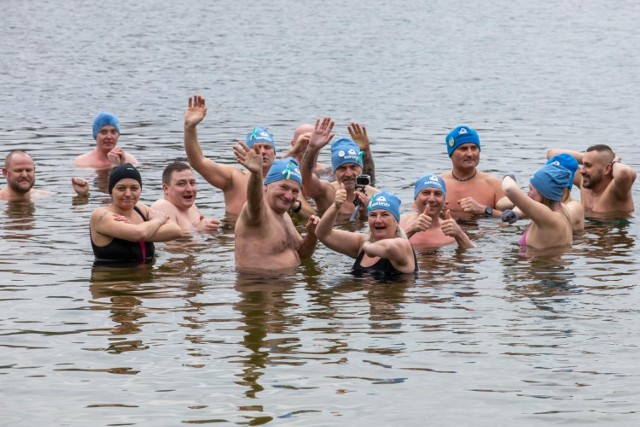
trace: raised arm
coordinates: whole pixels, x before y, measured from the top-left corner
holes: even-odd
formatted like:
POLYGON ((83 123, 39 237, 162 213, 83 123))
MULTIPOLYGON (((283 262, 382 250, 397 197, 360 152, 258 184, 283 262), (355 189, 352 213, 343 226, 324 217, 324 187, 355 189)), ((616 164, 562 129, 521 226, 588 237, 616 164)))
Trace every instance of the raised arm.
POLYGON ((300 168, 303 181, 303 190, 305 194, 317 201, 328 198, 328 193, 332 188, 329 182, 320 180, 313 172, 315 167, 320 149, 327 145, 334 135, 332 131, 334 124, 330 117, 326 117, 321 121, 317 120, 306 150, 302 158, 300 168))
POLYGON ((316 229, 319 222, 319 217, 313 215, 310 216, 306 225, 306 235, 298 249, 298 253, 301 258, 307 258, 311 257, 314 252, 317 245, 318 238, 316 234, 316 229))
POLYGON ((370 147, 370 143, 365 126, 361 126, 360 124, 353 122, 348 127, 348 132, 363 153, 363 174, 369 174, 371 181, 371 185, 375 187, 375 165, 370 147))
POLYGON ((622 163, 620 159, 616 155, 616 157, 611 164, 611 173, 613 180, 612 184, 613 184, 612 190, 615 197, 620 200, 624 200, 630 197, 631 189, 637 175, 635 171, 629 166, 622 163))
POLYGON ((212 160, 205 157, 198 141, 197 130, 197 125, 204 119, 207 111, 204 98, 200 96, 194 96, 189 98, 188 107, 185 114, 184 127, 184 144, 189 164, 212 185, 224 191, 231 187, 233 175, 235 168, 231 166, 217 163, 212 160))
POLYGON ((333 229, 340 208, 346 199, 346 191, 343 184, 340 184, 340 188, 336 191, 334 203, 333 202, 323 215, 318 224, 315 231, 317 237, 324 245, 333 250, 342 253, 355 259, 358 255, 366 238, 363 234, 333 229))
POLYGON ((557 155, 562 154, 568 154, 575 158, 578 162, 580 164, 582 164, 582 161, 584 153, 579 151, 562 149, 558 148, 550 148, 552 149, 548 149, 546 155, 547 159, 549 159, 557 155))
POLYGON ((262 222, 266 207, 264 199, 262 168, 263 162, 258 145, 254 145, 253 148, 249 148, 245 142, 240 141, 239 144, 234 146, 233 150, 238 162, 250 171, 250 175, 247 187, 247 202, 241 213, 246 223, 252 225, 256 225, 262 222))
POLYGON ((540 225, 549 224, 554 223, 554 217, 549 213, 553 212, 546 206, 532 199, 520 189, 516 182, 510 176, 504 176, 502 183, 502 187, 506 195, 523 214, 528 218, 540 225))

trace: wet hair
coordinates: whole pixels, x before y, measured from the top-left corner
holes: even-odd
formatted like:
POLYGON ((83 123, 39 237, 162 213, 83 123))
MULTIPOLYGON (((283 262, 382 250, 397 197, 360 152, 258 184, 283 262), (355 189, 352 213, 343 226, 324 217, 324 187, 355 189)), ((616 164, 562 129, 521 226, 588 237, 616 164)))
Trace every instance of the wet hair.
POLYGON ((4 168, 8 168, 10 167, 10 163, 14 155, 19 154, 23 154, 29 157, 30 158, 32 158, 30 154, 23 150, 16 149, 9 152, 5 158, 4 168))
POLYGON ((166 166, 162 174, 162 183, 169 186, 171 182, 171 178, 174 172, 180 172, 186 170, 191 170, 190 166, 183 162, 175 161, 166 166))

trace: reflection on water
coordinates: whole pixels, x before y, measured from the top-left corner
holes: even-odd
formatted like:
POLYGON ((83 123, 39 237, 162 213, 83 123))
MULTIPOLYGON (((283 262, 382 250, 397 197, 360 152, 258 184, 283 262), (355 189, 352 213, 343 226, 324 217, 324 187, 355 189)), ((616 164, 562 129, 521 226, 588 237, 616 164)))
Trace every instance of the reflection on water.
MULTIPOLYGON (((71 160, 91 147, 91 121, 99 110, 113 111, 121 119, 121 144, 142 162, 144 204, 162 197, 161 172, 170 160, 184 160, 183 123, 186 98, 196 92, 206 96, 210 112, 198 131, 204 153, 221 164, 238 166, 230 146, 256 124, 267 124, 276 136, 278 154, 283 154, 296 126, 327 113, 336 119, 336 137, 346 136, 346 124, 355 119, 365 125, 372 141, 378 187, 398 194, 408 212, 416 176, 451 168, 442 137, 457 123, 477 127, 482 139, 481 168, 497 176, 511 172, 523 178, 540 165, 547 148, 558 146, 581 150, 585 140, 606 141, 615 135, 633 135, 639 114, 633 90, 636 84, 639 2, 588 0, 577 5, 564 2, 466 2, 463 15, 453 2, 419 2, 407 9, 392 2, 335 2, 329 10, 314 2, 263 3, 209 2, 188 10, 175 2, 140 0, 96 13, 89 2, 60 3, 36 0, 4 3, 1 43, 7 71, 0 74, 4 99, 0 106, 0 139, 4 154, 14 148, 29 149, 38 159, 38 186, 56 195, 25 204, 0 205, 0 375, 6 384, 2 420, 5 425, 167 425, 183 424, 410 425, 495 425, 497 412, 503 425, 594 424, 636 425, 640 408, 637 364, 639 223, 634 215, 621 220, 590 218, 569 252, 520 255, 517 240, 526 223, 505 226, 496 219, 461 219, 460 224, 478 246, 464 251, 452 246, 418 249, 419 274, 390 283, 350 276, 353 260, 320 246, 292 275, 273 277, 237 275, 233 257, 235 218, 225 214, 223 195, 198 175, 198 205, 205 215, 222 219, 220 230, 158 245, 155 264, 119 269, 94 266, 87 224, 93 208, 107 204, 107 171, 73 170, 71 160), (89 198, 75 200, 69 185, 70 176, 81 176, 92 184, 89 198), (85 53, 89 45, 102 52, 119 52, 113 61, 85 53), (459 32, 461 15, 477 17, 459 32), (192 31, 212 21, 205 35, 192 31), (271 22, 257 30, 247 22, 271 22)), ((640 153, 632 138, 617 138, 614 149, 633 165, 640 153)), ((339 228, 367 233, 366 223, 339 224, 339 228)), ((330 150, 322 150, 320 162, 330 164, 330 150)), ((640 200, 637 182, 633 198, 640 200)))

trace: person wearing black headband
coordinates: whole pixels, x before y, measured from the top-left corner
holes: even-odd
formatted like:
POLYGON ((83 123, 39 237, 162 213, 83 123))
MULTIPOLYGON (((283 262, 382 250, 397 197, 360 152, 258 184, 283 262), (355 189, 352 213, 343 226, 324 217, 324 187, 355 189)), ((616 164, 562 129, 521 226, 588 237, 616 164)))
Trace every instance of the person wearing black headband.
POLYGON ((126 163, 113 169, 109 179, 108 190, 112 198, 111 204, 105 207, 96 208, 92 213, 90 221, 90 235, 93 251, 98 263, 145 263, 152 262, 155 250, 154 243, 176 239, 182 235, 182 230, 177 224, 170 220, 166 213, 153 210, 138 201, 142 190, 142 181, 140 173, 133 165, 126 163))

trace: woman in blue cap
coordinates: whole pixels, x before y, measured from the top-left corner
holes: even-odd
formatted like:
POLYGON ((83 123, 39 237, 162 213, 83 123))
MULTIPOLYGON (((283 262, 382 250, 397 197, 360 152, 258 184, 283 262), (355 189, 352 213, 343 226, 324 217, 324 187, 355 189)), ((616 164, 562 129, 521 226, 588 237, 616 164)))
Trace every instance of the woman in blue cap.
MULTIPOLYGON (((578 231, 584 229, 584 209, 582 205, 579 201, 572 200, 571 195, 571 190, 573 186, 574 177, 579 168, 579 164, 575 158, 568 154, 560 154, 550 158, 546 164, 552 164, 566 168, 571 173, 569 182, 563 192, 561 201, 564 205, 571 221, 573 230, 578 231)), ((513 203, 506 196, 497 202, 498 209, 502 211, 502 220, 511 224, 526 217, 518 208, 514 209, 513 203)))
POLYGON ((507 176, 503 178, 502 187, 505 193, 518 209, 532 221, 523 234, 519 242, 521 245, 536 249, 543 249, 571 245, 573 238, 573 231, 570 216, 565 205, 561 202, 564 192, 570 181, 571 175, 569 170, 557 164, 548 164, 535 172, 530 178, 529 193, 525 194, 519 187, 513 178, 507 176))
POLYGON ((316 229, 316 234, 318 238, 324 245, 333 250, 349 256, 356 260, 351 271, 355 274, 369 273, 374 275, 389 276, 405 273, 414 273, 418 272, 418 267, 415 253, 404 232, 399 225, 400 215, 400 200, 393 194, 386 192, 377 193, 372 196, 368 205, 369 216, 368 221, 370 231, 368 236, 362 233, 334 229, 333 227, 341 207, 347 197, 347 193, 342 183, 335 194, 335 200, 323 215, 316 229))
POLYGON ((110 263, 147 263, 153 260, 155 249, 153 242, 167 241, 180 237, 182 233, 182 228, 169 219, 166 213, 153 210, 138 201, 142 190, 141 175, 133 165, 126 163, 113 169, 110 176, 108 190, 113 200, 109 206, 96 208, 92 213, 90 220, 90 238, 96 262, 103 264, 110 263))

